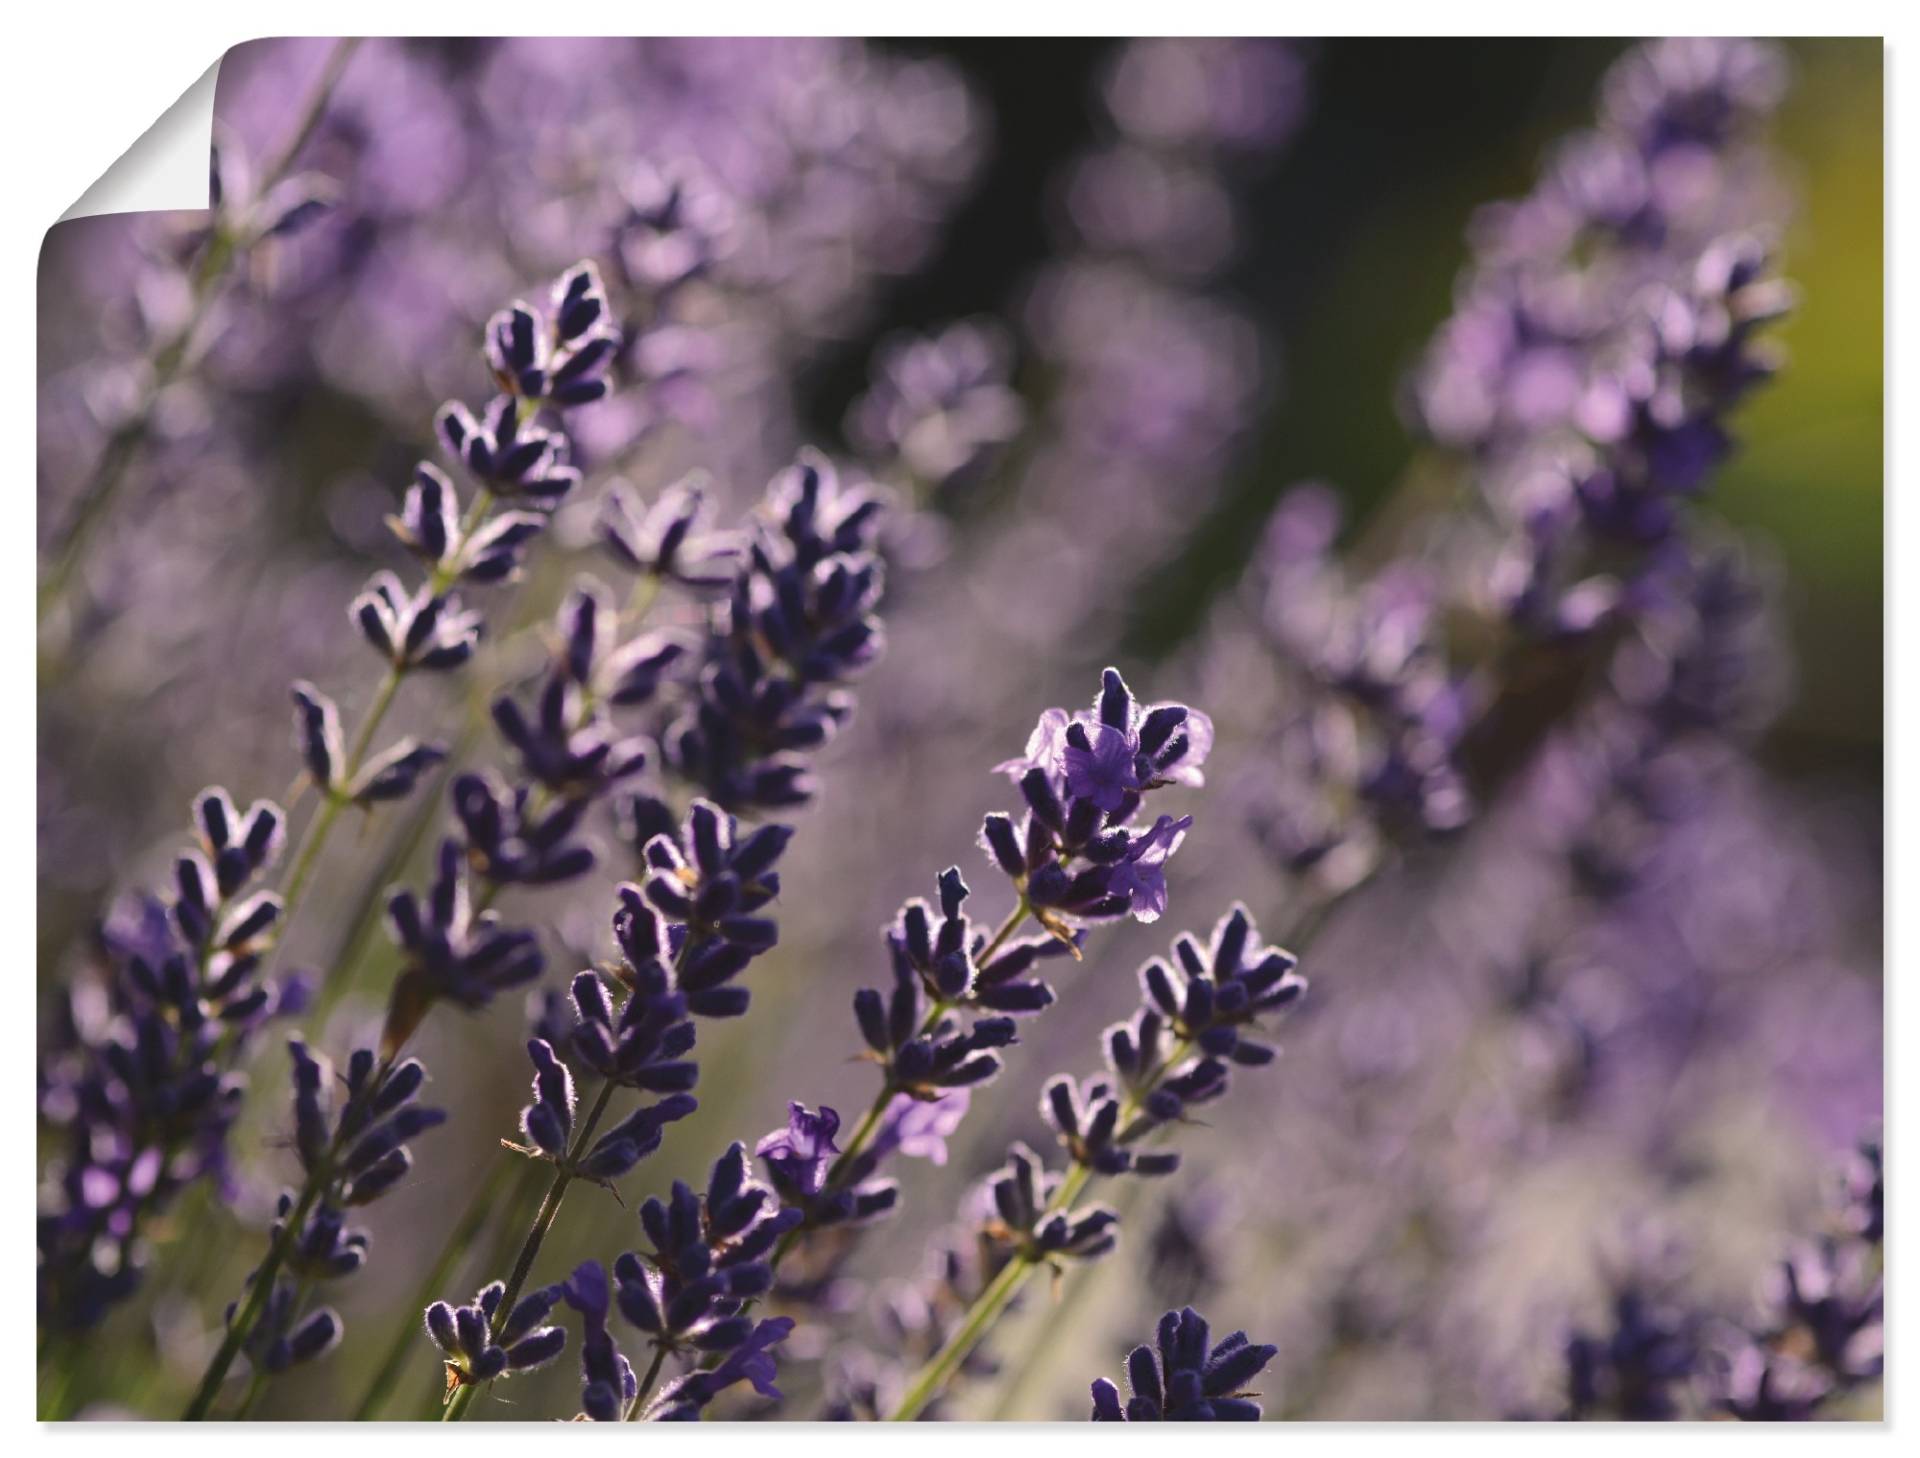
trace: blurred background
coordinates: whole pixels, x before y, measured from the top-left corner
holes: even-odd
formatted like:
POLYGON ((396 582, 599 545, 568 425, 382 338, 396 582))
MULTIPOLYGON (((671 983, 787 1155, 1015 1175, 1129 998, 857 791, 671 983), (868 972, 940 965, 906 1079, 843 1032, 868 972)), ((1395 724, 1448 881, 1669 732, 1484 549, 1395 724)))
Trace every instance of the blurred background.
MULTIPOLYGON (((1258 144, 1222 149, 1230 238, 1175 240, 1151 296, 1066 286, 1096 229, 1067 179, 1115 134, 1113 41, 934 41, 590 59, 566 43, 372 42, 354 59, 301 165, 342 181, 337 216, 252 265, 200 367, 159 397, 152 443, 41 664, 39 984, 43 1009, 90 963, 89 934, 116 893, 160 880, 200 785, 283 798, 298 768, 286 739, 285 683, 311 677, 355 710, 375 675, 343 612, 370 567, 394 560, 383 528, 442 397, 483 391, 475 340, 488 312, 593 249, 599 179, 665 135, 752 174, 778 86, 857 99, 806 108, 804 199, 750 240, 740 286, 690 321, 719 342, 708 395, 662 429, 625 419, 581 439, 590 466, 614 459, 645 498, 689 467, 712 469, 737 512, 802 442, 857 455, 847 422, 888 339, 979 315, 1003 320, 1031 429, 968 497, 934 497, 854 728, 829 751, 790 866, 779 950, 756 970, 754 1014, 703 1041, 702 1107, 630 1181, 636 1196, 701 1173, 725 1144, 778 1126, 789 1098, 859 1109, 870 1095, 846 1001, 885 972, 877 928, 953 861, 999 906, 973 834, 1040 709, 1089 699, 1102 661, 1118 661, 1144 698, 1186 697, 1222 719, 1221 770, 1180 808, 1197 816, 1163 923, 1111 933, 974 1111, 947 1164, 906 1170, 901 1213, 868 1241, 833 1344, 802 1355, 795 1416, 812 1416, 878 1350, 930 1241, 1015 1136, 1045 1148, 1036 1097, 1047 1072, 1096 1067, 1099 1029, 1131 1009, 1137 962, 1241 900, 1282 941, 1298 903, 1244 827, 1246 751, 1232 748, 1236 588, 1281 493, 1304 479, 1336 489, 1352 535, 1433 457, 1407 424, 1406 377, 1453 305, 1475 209, 1526 192, 1553 141, 1586 125, 1617 42, 1300 41, 1257 84, 1258 144), (1072 342, 1152 305, 1172 323, 1074 396, 1072 342), (1179 420, 1147 430, 1140 415, 1185 388, 1179 420), (1199 361, 1178 385, 1153 373, 1184 347, 1199 361)), ((1704 1304, 1740 1311, 1786 1237, 1817 1218, 1833 1160, 1879 1115, 1883 449, 1882 54, 1878 41, 1789 42, 1792 86, 1770 132, 1793 217, 1782 248, 1800 303, 1778 332, 1789 366, 1742 410, 1711 509, 1778 561, 1794 685, 1773 723, 1669 858, 1660 916, 1581 929, 1549 948, 1607 968, 1705 967, 1680 993, 1608 981, 1599 1040, 1686 1049, 1627 1067, 1595 1109, 1566 1113, 1566 1035, 1487 1013, 1484 979, 1534 954, 1528 844, 1495 814, 1444 857, 1409 852, 1332 922, 1306 962, 1315 991, 1276 1070, 1251 1070, 1191 1140, 1181 1181, 1129 1195, 1126 1267, 1067 1288, 1043 1343, 1038 1290, 997 1342, 1001 1379, 957 1394, 949 1416, 1074 1417, 1164 1307, 1188 1302, 1283 1349, 1266 1392, 1269 1417, 1519 1416, 1551 1409, 1565 1330, 1602 1312, 1610 1274, 1637 1263, 1677 1267, 1704 1304), (1687 1018, 1737 1030, 1718 1040, 1675 1033, 1687 1018)), ((420 1173, 374 1214, 375 1271, 337 1294, 350 1338, 330 1359, 279 1384, 275 1416, 343 1417, 382 1362, 397 1303, 513 1127, 525 1080, 523 1011, 512 997, 480 1019, 439 1019, 420 1046, 456 1122, 420 1146, 420 1173)), ((170 259, 195 221, 87 219, 51 233, 41 274, 42 538, 143 380, 140 362, 185 307, 170 259)), ((263 1053, 233 1191, 184 1198, 158 1240, 157 1275, 113 1321, 83 1404, 167 1413, 191 1383, 283 1179, 283 1058, 263 1053)), ((290 960, 361 959, 360 988, 322 1042, 339 1049, 376 1024, 391 958, 362 928, 369 884, 420 876, 419 828, 394 812, 336 836, 290 960)), ((245 46, 222 69, 219 118, 256 153, 269 152, 324 59, 317 42, 245 46)), ((604 951, 617 844, 591 879, 515 909, 546 929, 553 983, 604 951)), ((584 513, 561 518, 514 611, 553 601, 575 570, 609 576, 584 513)), ((633 1245, 632 1214, 590 1192, 569 1202, 549 1263, 633 1245)), ((571 1412, 572 1358, 511 1388, 499 1418, 571 1412)), ((433 1411, 438 1362, 416 1339, 387 1416, 433 1411)), ((478 718, 459 685, 408 703, 395 723, 420 732, 478 718)), ((448 1299, 490 1277, 485 1243, 448 1299)))

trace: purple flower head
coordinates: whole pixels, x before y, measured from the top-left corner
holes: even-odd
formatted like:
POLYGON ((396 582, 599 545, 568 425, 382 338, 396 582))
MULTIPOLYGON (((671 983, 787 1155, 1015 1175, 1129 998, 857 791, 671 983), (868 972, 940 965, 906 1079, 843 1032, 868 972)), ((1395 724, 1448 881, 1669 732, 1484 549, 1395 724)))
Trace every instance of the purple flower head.
POLYGON ((427 1332, 443 1354, 450 1387, 490 1381, 509 1373, 533 1370, 555 1359, 566 1346, 565 1328, 542 1325, 564 1293, 561 1285, 540 1288, 522 1297, 496 1331, 494 1326, 506 1287, 497 1280, 481 1290, 470 1304, 454 1307, 441 1300, 429 1305, 424 1312, 427 1332))
POLYGON ((477 418, 464 403, 456 401, 445 404, 434 420, 440 441, 450 456, 498 497, 518 501, 537 510, 549 511, 579 483, 580 471, 571 464, 572 447, 565 434, 529 423, 514 395, 496 395, 477 418))
POLYGON ((631 571, 663 578, 693 589, 722 589, 732 584, 743 548, 733 537, 711 531, 712 508, 706 479, 695 474, 665 489, 644 513, 629 486, 619 482, 610 490, 601 522, 602 541, 612 557, 631 571))
POLYGON ((663 1391, 653 1418, 660 1421, 698 1420, 702 1411, 720 1392, 743 1381, 749 1383, 760 1397, 777 1400, 782 1395, 773 1383, 778 1371, 771 1349, 786 1339, 796 1325, 791 1317, 763 1319, 714 1369, 689 1373, 663 1391))
POLYGON ((638 736, 622 737, 608 718, 596 711, 583 711, 581 688, 560 671, 550 674, 537 700, 533 715, 528 715, 511 695, 501 695, 492 706, 495 726, 517 754, 526 777, 569 799, 593 799, 639 773, 648 762, 648 741, 638 736))
POLYGON ((1104 1377, 1092 1384, 1093 1421, 1258 1421, 1262 1410, 1255 1394, 1243 1390, 1248 1382, 1274 1359, 1278 1349, 1271 1345, 1252 1345, 1241 1331, 1209 1347, 1208 1323, 1190 1307, 1162 1317, 1154 1346, 1135 1347, 1126 1364, 1131 1396, 1123 1408, 1117 1388, 1104 1377))
POLYGON ((1037 768, 1051 774, 1057 773, 1065 743, 1065 733, 1073 718, 1063 708, 1050 708, 1041 714, 1021 756, 1001 762, 994 767, 994 772, 1007 774, 1015 783, 1019 783, 1029 770, 1037 768))
POLYGON ((1108 884, 1110 893, 1127 896, 1132 916, 1144 923, 1155 921, 1165 912, 1169 901, 1164 866, 1178 848, 1192 824, 1192 815, 1175 818, 1162 814, 1148 832, 1131 840, 1122 858, 1113 868, 1108 884))
POLYGON ((1200 769, 1212 749, 1214 730, 1209 716, 1180 704, 1139 705, 1116 669, 1104 671, 1102 690, 1091 711, 1071 716, 1059 707, 1043 712, 1021 757, 994 767, 1019 782, 1034 768, 1042 769, 1068 797, 1088 799, 1106 814, 1122 810, 1141 791, 1172 782, 1198 787, 1205 782, 1200 769))
POLYGON ((716 803, 730 810, 775 809, 805 803, 814 791, 808 762, 852 717, 854 699, 845 686, 865 672, 882 653, 886 637, 878 613, 886 570, 875 548, 883 503, 879 497, 840 485, 830 462, 816 452, 803 451, 794 465, 773 478, 760 505, 758 526, 725 600, 711 609, 694 702, 669 726, 662 743, 668 765, 716 803))
POLYGON ((988 1231, 993 1240, 1034 1261, 1094 1260, 1110 1252, 1117 1243, 1118 1214, 1102 1204, 1057 1211, 1050 1207, 1064 1176, 1047 1171, 1043 1159, 1018 1141, 1010 1147, 1008 1165, 988 1176, 984 1186, 996 1219, 988 1231))
POLYGON ((1129 795, 1137 794, 1143 787, 1137 771, 1137 752, 1124 731, 1105 724, 1086 725, 1078 722, 1067 729, 1059 755, 1068 795, 1092 801, 1103 812, 1111 813, 1121 808, 1129 795))
POLYGON ((747 1347, 745 1362, 753 1356, 755 1328, 743 1307, 772 1288, 773 1274, 768 1258, 780 1238, 801 1223, 801 1211, 781 1207, 770 1188, 750 1178, 746 1147, 736 1142, 716 1161, 703 1194, 676 1180, 667 1199, 651 1198, 640 1207, 640 1222, 654 1248, 647 1259, 628 1251, 614 1262, 615 1300, 624 1318, 662 1348, 701 1357, 726 1356, 747 1347))
POLYGON ((816 1112, 796 1101, 790 1103, 787 1127, 765 1135, 756 1146, 755 1155, 766 1163, 776 1182, 809 1199, 820 1192, 833 1157, 840 1152, 833 1140, 840 1127, 840 1117, 834 1109, 824 1106, 816 1112))
POLYGON ((462 851, 457 841, 447 840, 441 844, 436 874, 423 898, 409 889, 397 889, 387 900, 388 932, 406 958, 392 998, 383 1042, 392 1049, 402 1045, 432 1001, 447 1000, 474 1011, 488 1005, 497 993, 535 980, 546 965, 533 931, 504 926, 494 911, 473 914, 462 851))
POLYGON ((609 389, 608 371, 621 345, 620 331, 612 324, 608 302, 594 263, 582 261, 554 283, 545 312, 519 300, 493 316, 486 330, 486 355, 498 389, 528 402, 571 408, 603 398, 609 389))
POLYGON ((908 1158, 922 1158, 937 1166, 945 1166, 948 1154, 946 1140, 958 1127, 968 1111, 972 1090, 963 1087, 947 1092, 933 1100, 920 1099, 904 1093, 897 1095, 888 1106, 869 1149, 874 1161, 881 1162, 896 1152, 908 1158))
POLYGON ((368 642, 397 670, 445 671, 460 667, 472 656, 485 629, 479 613, 462 609, 457 596, 434 593, 427 583, 410 595, 393 572, 382 570, 370 577, 364 590, 350 606, 350 613, 368 642))
POLYGON ((627 1408, 638 1394, 638 1382, 628 1359, 620 1352, 607 1326, 612 1303, 612 1293, 605 1267, 595 1260, 580 1264, 561 1286, 566 1303, 581 1315, 583 1330, 581 1349, 582 1383, 582 1412, 592 1421, 613 1422, 624 1420, 627 1408))

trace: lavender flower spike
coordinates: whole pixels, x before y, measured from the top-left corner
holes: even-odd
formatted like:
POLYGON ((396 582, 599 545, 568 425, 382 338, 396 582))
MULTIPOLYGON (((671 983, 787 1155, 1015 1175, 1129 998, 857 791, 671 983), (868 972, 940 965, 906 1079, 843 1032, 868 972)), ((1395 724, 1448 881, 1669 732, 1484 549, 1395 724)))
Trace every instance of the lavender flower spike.
POLYGON ((1209 1349, 1207 1322, 1191 1306, 1162 1316, 1154 1346, 1137 1346, 1128 1358, 1127 1368, 1130 1396, 1123 1408, 1117 1387, 1104 1377, 1092 1383, 1093 1421, 1258 1421, 1262 1411, 1254 1394, 1243 1391, 1244 1384, 1268 1365, 1277 1353, 1276 1346, 1250 1344, 1244 1332, 1236 1332, 1209 1349))

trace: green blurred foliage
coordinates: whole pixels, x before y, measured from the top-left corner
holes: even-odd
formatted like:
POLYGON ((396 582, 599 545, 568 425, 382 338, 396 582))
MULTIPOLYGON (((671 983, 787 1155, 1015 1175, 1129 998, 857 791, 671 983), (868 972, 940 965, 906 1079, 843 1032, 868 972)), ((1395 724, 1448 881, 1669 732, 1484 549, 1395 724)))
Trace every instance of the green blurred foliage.
POLYGON ((1883 703, 1882 536, 1884 470, 1883 67, 1880 41, 1805 41, 1793 47, 1801 74, 1778 126, 1800 205, 1786 244, 1787 270, 1802 292, 1800 308, 1780 333, 1790 357, 1786 374, 1756 399, 1745 418, 1744 447, 1718 498, 1730 520, 1766 533, 1779 547, 1793 586, 1789 600, 1800 683, 1785 729, 1857 758, 1878 753, 1883 703))

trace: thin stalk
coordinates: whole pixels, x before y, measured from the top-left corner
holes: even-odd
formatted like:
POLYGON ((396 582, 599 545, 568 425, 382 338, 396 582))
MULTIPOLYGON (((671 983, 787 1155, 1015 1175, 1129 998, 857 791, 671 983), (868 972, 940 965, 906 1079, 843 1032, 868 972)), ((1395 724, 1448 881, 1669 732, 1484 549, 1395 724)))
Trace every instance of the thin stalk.
MULTIPOLYGON (((253 1280, 253 1288, 244 1309, 228 1325, 228 1329, 183 1416, 183 1421, 204 1421, 237 1353, 261 1317, 280 1269, 313 1208, 334 1178, 333 1161, 340 1152, 342 1138, 337 1131, 317 1172, 309 1174, 296 1204, 283 1222, 253 1280)), ((378 1090, 400 1055, 397 1048, 381 1060, 366 1088, 370 1091, 378 1090)))
MULTIPOLYGON (((969 1309, 966 1319, 935 1356, 920 1369, 890 1421, 913 1421, 945 1388, 951 1378, 1041 1262, 1016 1254, 969 1309)), ((1159 1065, 1123 1103, 1117 1126, 1124 1128, 1143 1111, 1146 1097, 1194 1050, 1192 1041, 1184 1038, 1178 1041, 1159 1065)), ((1045 1214, 1069 1209, 1094 1176, 1091 1166, 1074 1163, 1047 1204, 1045 1214)), ((1347 893, 1324 897, 1306 912, 1294 944, 1302 953, 1327 924, 1332 912, 1347 893)), ((1035 1336, 1036 1345, 1044 1340, 1054 1321, 1051 1315, 1035 1336)))
MULTIPOLYGON (((242 1399, 229 1417, 229 1421, 244 1421, 250 1414, 252 1409, 262 1394, 271 1375, 263 1365, 256 1365, 242 1399)), ((303 1276, 298 1283, 293 1300, 290 1306, 289 1325, 296 1321, 311 1292, 312 1276, 303 1276)))
MULTIPOLYGON (((845 1148, 830 1167, 823 1188, 830 1191, 839 1189, 852 1167, 871 1142, 887 1109, 899 1091, 890 1078, 883 1081, 882 1087, 855 1128, 845 1148)), ((977 957, 978 962, 989 961, 1027 918, 1032 908, 1023 893, 1018 902, 977 957)), ((774 1270, 806 1234, 805 1226, 798 1226, 782 1237, 770 1255, 769 1264, 774 1270)), ((955 1003, 942 999, 935 1002, 923 1020, 919 1031, 923 1037, 955 1008, 955 1003)))
MULTIPOLYGON (((38 614, 41 621, 62 601, 98 530, 109 515, 133 461, 150 433, 155 406, 191 357, 193 341, 207 317, 231 266, 246 250, 216 225, 191 279, 191 304, 186 322, 153 355, 149 382, 137 411, 110 436, 82 493, 71 523, 38 593, 38 614)), ((293 161, 318 126, 347 63, 360 42, 357 37, 337 41, 317 81, 299 123, 263 175, 257 193, 263 196, 285 176, 293 161)))
MULTIPOLYGON (((960 1326, 929 1362, 919 1370, 889 1421, 914 1421, 945 1388, 953 1376, 1043 1261, 1024 1254, 1015 1254, 976 1299, 960 1326)), ((1136 1092, 1123 1103, 1117 1126, 1123 1128, 1144 1109, 1145 1097, 1193 1050, 1190 1040, 1182 1039, 1136 1092)), ((1069 1209, 1090 1182, 1094 1173, 1091 1166, 1076 1163, 1068 1170, 1042 1214, 1050 1214, 1069 1209)))
MULTIPOLYGON (((282 894, 281 940, 286 936, 334 824, 349 801, 340 794, 324 789, 321 805, 305 830, 282 894)), ((394 703, 407 669, 394 663, 383 678, 363 719, 340 773, 343 784, 351 781, 364 765, 381 724, 394 703)), ((488 516, 495 501, 491 490, 478 490, 459 524, 459 541, 465 543, 488 516)), ((458 567, 436 566, 426 581, 429 594, 436 596, 447 591, 458 577, 458 567)), ((329 972, 329 979, 341 975, 338 965, 329 972)), ((459 554, 457 548, 449 557, 457 562, 459 554)))
POLYGON ((210 1363, 194 1396, 183 1414, 183 1421, 200 1421, 205 1419, 240 1348, 262 1315, 278 1272, 321 1192, 322 1183, 310 1178, 255 1275, 252 1290, 245 1307, 229 1324, 226 1335, 210 1363))
MULTIPOLYGON (((590 1139, 605 1112, 617 1085, 610 1080, 604 1083, 600 1094, 582 1124, 564 1161, 557 1166, 541 1206, 523 1243, 495 1313, 492 1328, 495 1335, 503 1327, 516 1302, 547 1235, 556 1219, 566 1191, 574 1178, 573 1165, 586 1150, 590 1139)), ((477 1383, 465 1383, 457 1388, 443 1410, 442 1421, 461 1421, 471 1403, 477 1383)))
POLYGON ((351 1416, 356 1421, 374 1420, 388 1401, 404 1369, 406 1353, 420 1333, 420 1313, 448 1286, 459 1264, 481 1232, 510 1181, 522 1168, 516 1160, 494 1160, 450 1237, 396 1320, 390 1341, 375 1369, 373 1378, 351 1416))
POLYGON ((920 1371, 897 1409, 888 1421, 913 1421, 943 1389, 954 1373, 1005 1310, 1038 1265, 1018 1255, 1009 1261, 970 1308, 964 1322, 931 1362, 920 1371))
POLYGON ((662 1369, 668 1349, 662 1342, 655 1345, 655 1354, 641 1382, 625 1416, 625 1421, 637 1421, 644 1412, 647 1400, 650 1395, 662 1369))

